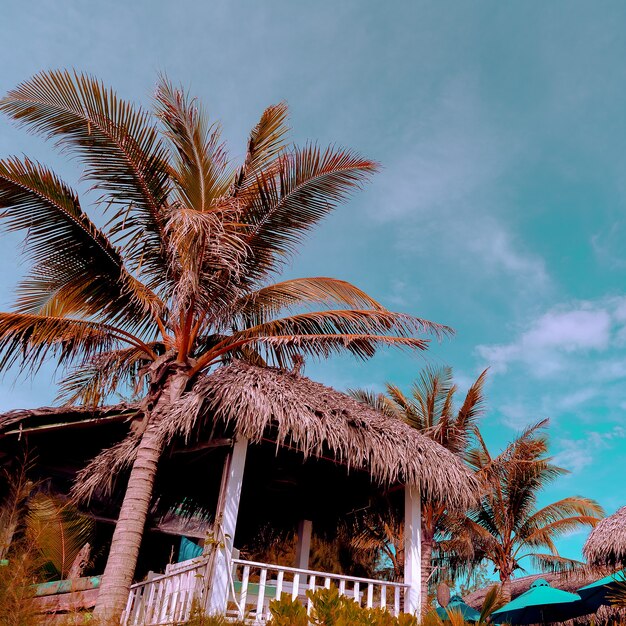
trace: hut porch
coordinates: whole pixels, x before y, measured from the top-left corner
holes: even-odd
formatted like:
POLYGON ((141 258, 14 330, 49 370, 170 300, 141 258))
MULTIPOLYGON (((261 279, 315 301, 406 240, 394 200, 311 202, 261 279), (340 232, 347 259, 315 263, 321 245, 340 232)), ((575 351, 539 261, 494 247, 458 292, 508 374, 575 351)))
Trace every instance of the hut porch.
POLYGON ((302 459, 301 453, 267 442, 253 444, 239 435, 225 458, 215 517, 204 552, 196 558, 168 565, 162 575, 150 574, 145 581, 133 585, 124 616, 125 626, 154 626, 185 622, 195 608, 210 613, 224 614, 234 619, 245 619, 255 624, 264 623, 269 617, 269 603, 284 593, 300 601, 310 610, 311 604, 306 595, 306 591, 333 586, 365 607, 380 607, 397 616, 401 611, 414 613, 420 611, 420 501, 416 488, 396 487, 390 497, 405 511, 405 581, 395 582, 317 570, 309 568, 309 553, 312 528, 330 528, 355 509, 364 509, 380 490, 363 471, 347 472, 344 465, 329 457, 302 459), (298 529, 298 541, 293 567, 239 558, 238 546, 245 545, 256 531, 260 520, 298 529))

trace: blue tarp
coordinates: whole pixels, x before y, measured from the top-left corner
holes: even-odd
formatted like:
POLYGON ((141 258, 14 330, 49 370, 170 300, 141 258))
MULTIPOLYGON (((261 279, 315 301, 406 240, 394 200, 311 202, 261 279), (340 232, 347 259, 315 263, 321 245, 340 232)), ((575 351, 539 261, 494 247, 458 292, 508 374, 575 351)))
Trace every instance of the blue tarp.
POLYGON ((178 557, 178 562, 189 560, 201 556, 203 552, 203 548, 198 545, 186 537, 182 536, 181 539, 179 552, 178 557))

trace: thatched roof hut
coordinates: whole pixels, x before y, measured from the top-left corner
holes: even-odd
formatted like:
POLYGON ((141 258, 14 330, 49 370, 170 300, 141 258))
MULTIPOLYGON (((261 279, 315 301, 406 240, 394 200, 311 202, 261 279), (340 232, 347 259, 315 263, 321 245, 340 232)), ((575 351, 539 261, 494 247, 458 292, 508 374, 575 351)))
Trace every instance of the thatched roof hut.
POLYGON ((462 508, 473 504, 480 487, 472 472, 452 453, 400 420, 382 414, 338 391, 296 373, 235 362, 201 379, 176 407, 171 421, 187 441, 201 440, 220 423, 255 443, 270 439, 278 446, 294 448, 307 457, 330 456, 349 470, 367 471, 373 481, 382 485, 405 484, 419 486, 423 495, 462 508))
POLYGON ((599 522, 591 532, 583 548, 583 553, 588 562, 594 565, 614 567, 624 567, 626 563, 626 506, 620 508, 617 512, 599 522))
MULTIPOLYGON (((242 435, 254 443, 271 441, 278 446, 298 450, 305 457, 330 457, 349 471, 365 472, 379 485, 407 484, 419 486, 424 496, 460 507, 467 507, 474 502, 479 486, 473 474, 455 455, 400 420, 382 414, 338 391, 294 372, 255 366, 236 361, 197 381, 191 392, 184 395, 164 425, 178 449, 225 435, 242 435)), ((131 404, 119 404, 100 408, 66 407, 49 407, 11 411, 0 415, 0 441, 13 435, 26 436, 79 428, 96 428, 105 424, 124 423, 140 413, 139 406, 131 404)))
MULTIPOLYGON (((405 535, 405 557, 418 562, 420 500, 425 498, 462 508, 473 504, 481 489, 474 475, 459 458, 397 418, 384 415, 342 393, 291 371, 255 366, 236 361, 198 380, 161 422, 167 442, 156 479, 154 504, 148 526, 148 544, 143 550, 139 575, 156 568, 165 551, 173 548, 159 539, 164 533, 201 537, 206 531, 191 532, 187 524, 177 530, 164 523, 163 514, 176 510, 183 501, 185 510, 217 520, 221 505, 233 508, 232 525, 223 531, 237 547, 249 545, 265 524, 274 528, 293 529, 306 519, 322 533, 336 531, 339 519, 351 523, 372 506, 386 506, 404 518, 411 532, 405 535), (236 479, 228 468, 237 467, 236 479)), ((108 462, 107 453, 117 441, 130 442, 112 449, 123 449, 131 461, 139 430, 131 426, 142 410, 136 405, 120 405, 92 410, 70 407, 15 411, 0 416, 0 454, 10 458, 19 437, 37 451, 40 474, 65 489, 81 470, 94 496, 89 503, 89 511, 101 525, 114 524, 129 463, 89 462, 95 457, 108 462)), ((412 573, 407 579, 419 594, 419 577, 412 573)), ((414 564, 405 571, 414 572, 414 564)))

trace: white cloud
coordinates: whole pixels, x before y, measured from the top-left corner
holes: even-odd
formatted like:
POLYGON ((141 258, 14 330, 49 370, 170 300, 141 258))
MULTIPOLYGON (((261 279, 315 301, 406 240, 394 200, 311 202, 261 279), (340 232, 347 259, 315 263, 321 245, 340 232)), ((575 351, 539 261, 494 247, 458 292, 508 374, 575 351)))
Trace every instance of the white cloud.
POLYGON ((593 464, 597 453, 610 449, 615 441, 624 439, 626 436, 626 430, 620 426, 616 426, 611 430, 605 433, 601 433, 593 431, 586 433, 584 438, 576 439, 562 439, 556 443, 560 450, 554 457, 554 463, 568 469, 572 474, 576 474, 593 464))
POLYGON ((477 233, 468 240, 468 247, 470 251, 479 255, 487 268, 493 273, 498 272, 517 277, 534 289, 546 286, 549 280, 544 261, 539 257, 522 250, 521 246, 503 226, 492 220, 491 223, 478 223, 477 233))
POLYGON ((532 375, 539 377, 547 377, 559 373, 569 366, 572 356, 579 354, 586 355, 590 352, 604 352, 611 346, 619 343, 623 313, 623 300, 612 299, 594 303, 588 302, 576 303, 567 307, 559 307, 545 313, 536 319, 510 343, 483 345, 478 345, 475 352, 491 366, 494 373, 506 372, 510 365, 517 362, 525 365, 532 375))

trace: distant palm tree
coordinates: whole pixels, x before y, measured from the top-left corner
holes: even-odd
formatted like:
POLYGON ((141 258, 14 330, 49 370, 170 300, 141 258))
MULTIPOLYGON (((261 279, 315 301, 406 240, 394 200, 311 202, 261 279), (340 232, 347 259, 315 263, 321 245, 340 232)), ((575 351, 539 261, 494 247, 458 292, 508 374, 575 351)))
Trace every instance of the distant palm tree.
MULTIPOLYGON (((413 384, 408 396, 395 385, 387 382, 385 394, 378 394, 363 390, 351 390, 353 397, 388 415, 401 419, 455 454, 463 457, 468 450, 474 436, 477 420, 483 408, 483 388, 487 372, 483 371, 469 389, 461 406, 456 408, 454 402, 457 387, 453 381, 452 368, 445 367, 438 369, 425 368, 413 384)), ((459 511, 449 511, 445 506, 425 500, 422 504, 421 580, 421 592, 424 602, 428 596, 428 585, 433 573, 435 554, 441 551, 440 541, 449 539, 452 524, 457 525, 459 511)), ((394 522, 379 515, 371 519, 355 540, 362 546, 372 546, 378 538, 382 550, 389 543, 390 529, 394 527, 394 522), (379 524, 372 524, 375 519, 379 520, 379 524)))
MULTIPOLYGON (((130 462, 131 470, 95 610, 100 617, 120 616, 133 576, 159 460, 172 431, 168 427, 168 413, 199 376, 233 357, 287 366, 299 355, 327 356, 344 350, 362 358, 370 357, 381 344, 424 350, 428 341, 415 336, 422 332, 447 333, 449 329, 409 316, 390 312, 358 288, 340 280, 316 277, 271 283, 303 241, 304 235, 377 169, 374 162, 337 148, 289 147, 285 142, 287 107, 283 103, 267 109, 251 133, 243 166, 233 167, 221 142, 219 126, 210 124, 197 102, 162 79, 155 94, 155 117, 125 101, 92 77, 64 71, 43 72, 16 88, 0 101, 0 110, 79 158, 85 166, 83 177, 101 194, 95 203, 108 217, 101 228, 85 214, 76 192, 48 168, 31 160, 14 157, 0 161, 0 208, 8 230, 26 232, 26 247, 33 269, 19 287, 15 311, 0 313, 0 370, 16 365, 34 372, 49 357, 70 370, 62 388, 64 400, 85 405, 100 404, 118 389, 136 388, 143 407, 130 435, 114 452, 130 462)), ((123 463, 112 453, 110 473, 118 472, 123 463)))
POLYGON ((554 542, 558 537, 586 526, 594 526, 604 515, 603 508, 593 500, 578 496, 568 497, 539 508, 536 503, 540 493, 551 481, 568 472, 553 464, 548 456, 548 440, 543 429, 548 424, 545 420, 527 429, 497 457, 492 457, 479 434, 479 445, 467 455, 470 465, 484 477, 488 486, 479 506, 469 512, 462 522, 466 540, 475 546, 475 560, 485 559, 491 562, 499 576, 504 598, 508 601, 511 597, 510 582, 515 571, 523 569, 519 561, 528 557, 535 567, 545 571, 563 571, 580 565, 577 561, 560 556, 554 542))

